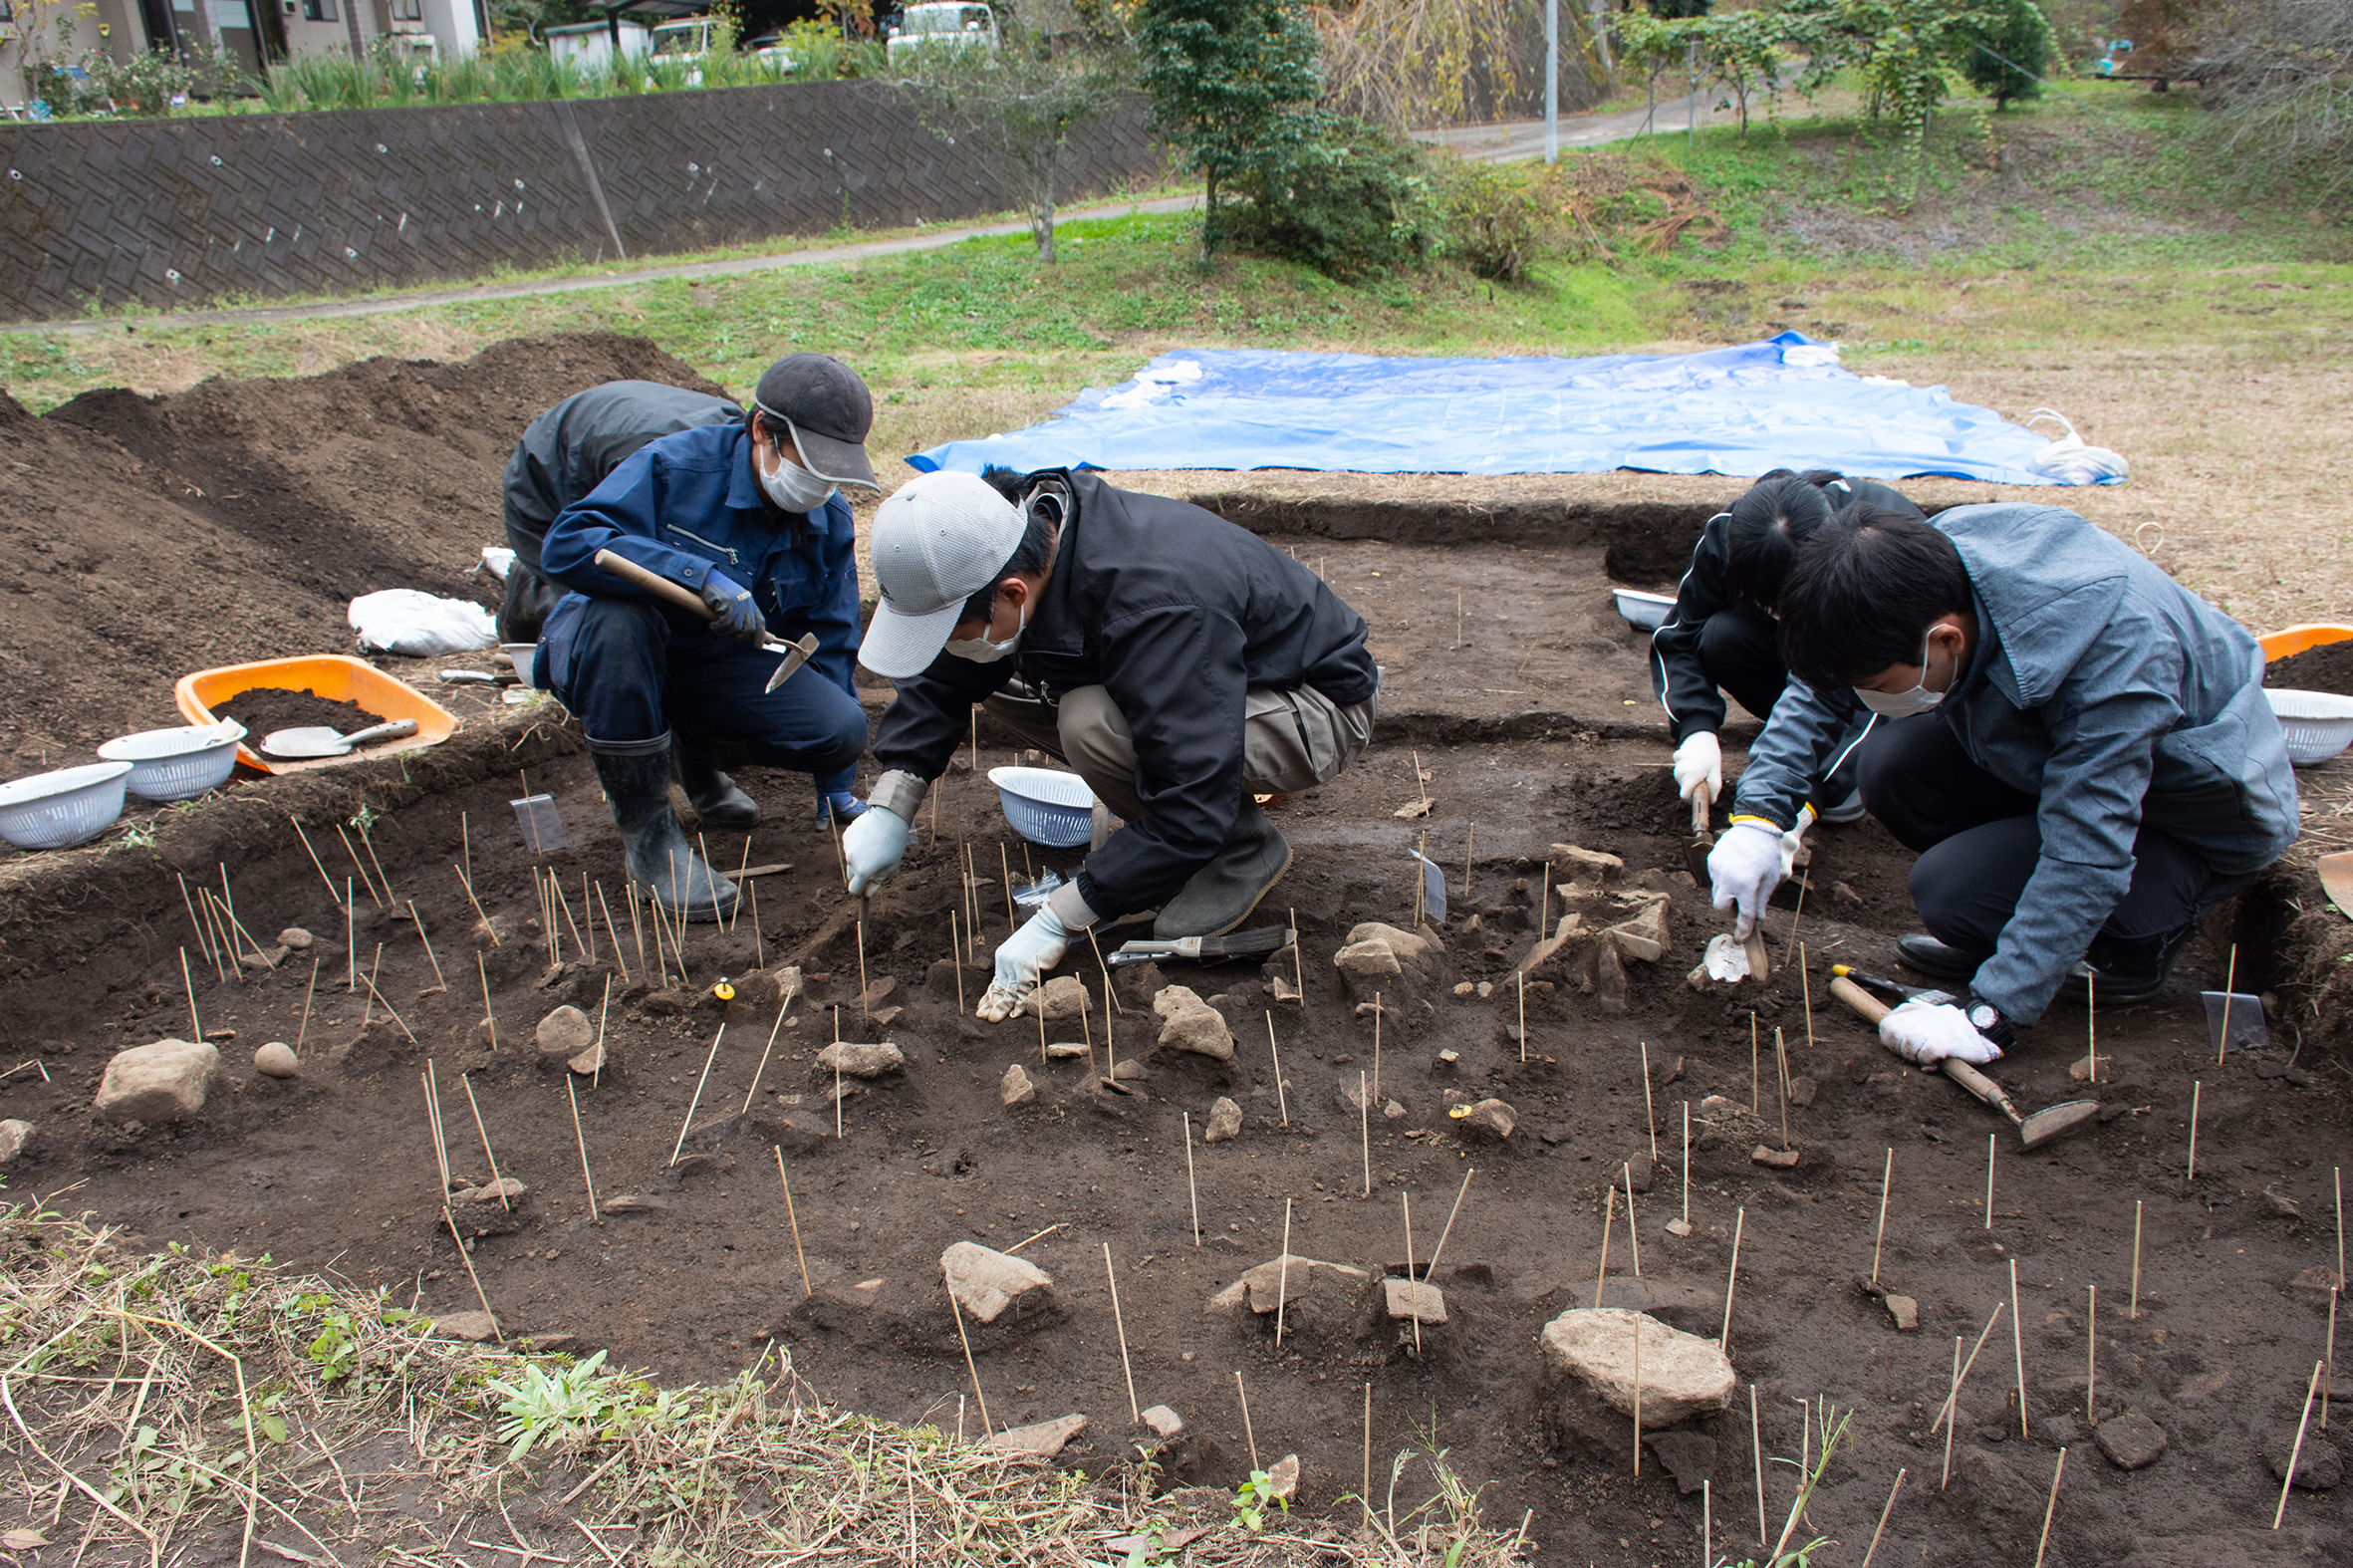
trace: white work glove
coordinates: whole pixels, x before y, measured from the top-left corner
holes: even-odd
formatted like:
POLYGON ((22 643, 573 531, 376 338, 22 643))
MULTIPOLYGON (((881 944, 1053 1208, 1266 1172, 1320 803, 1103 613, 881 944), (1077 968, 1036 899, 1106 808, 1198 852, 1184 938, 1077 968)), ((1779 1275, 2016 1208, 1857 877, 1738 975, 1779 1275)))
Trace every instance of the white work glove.
POLYGON ((1791 829, 1787 835, 1762 822, 1743 821, 1733 824, 1717 841, 1707 860, 1715 910, 1738 909, 1733 937, 1744 942, 1754 928, 1757 917, 1776 886, 1787 874, 1799 829, 1791 829))
POLYGON ((1909 1062, 1926 1066, 1952 1057, 1973 1065, 1982 1065, 2001 1058, 2001 1047, 1978 1031, 1959 1005, 1914 999, 1892 1010, 1879 1024, 1882 1042, 1909 1062))
POLYGON ((1711 804, 1718 798, 1722 783, 1721 756, 1719 739, 1714 732, 1697 731, 1686 737, 1674 753, 1673 770, 1679 796, 1691 801, 1699 791, 1703 790, 1705 802, 1711 804))
POLYGON ((849 878, 848 891, 854 896, 863 896, 892 875, 901 864, 910 836, 910 822, 887 808, 870 806, 851 822, 843 834, 842 846, 849 878))
POLYGON ((996 948, 993 980, 975 1010, 975 1017, 994 1023, 1015 1016, 1028 996, 1040 986, 1043 972, 1060 962, 1072 933, 1049 904, 996 948))

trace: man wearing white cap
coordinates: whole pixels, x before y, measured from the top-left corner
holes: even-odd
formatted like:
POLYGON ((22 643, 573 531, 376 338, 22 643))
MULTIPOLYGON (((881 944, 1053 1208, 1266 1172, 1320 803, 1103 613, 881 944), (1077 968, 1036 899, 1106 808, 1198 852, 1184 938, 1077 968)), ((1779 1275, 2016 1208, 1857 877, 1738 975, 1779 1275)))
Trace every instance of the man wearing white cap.
POLYGON ((976 1012, 990 1021, 1010 1017, 1075 935, 1101 920, 1157 908, 1156 937, 1219 934, 1237 927, 1288 868, 1292 852, 1252 797, 1325 783, 1360 755, 1371 737, 1379 679, 1362 619, 1301 563, 1239 528, 1184 502, 1115 489, 1095 474, 1057 470, 1024 476, 994 469, 987 478, 941 471, 914 479, 880 507, 871 538, 878 602, 859 660, 898 684, 873 748, 884 771, 844 842, 853 893, 863 894, 897 869, 922 796, 965 734, 971 705, 981 704, 1028 742, 1066 761, 1125 823, 996 953, 994 979, 976 1012), (1017 675, 1027 696, 1005 690, 1017 675))

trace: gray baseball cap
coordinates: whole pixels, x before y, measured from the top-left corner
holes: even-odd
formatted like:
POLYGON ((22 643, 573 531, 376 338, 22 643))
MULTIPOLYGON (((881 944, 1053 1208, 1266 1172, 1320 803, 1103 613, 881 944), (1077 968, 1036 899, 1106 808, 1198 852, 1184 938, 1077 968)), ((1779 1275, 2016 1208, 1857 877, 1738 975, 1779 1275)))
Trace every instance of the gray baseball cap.
POLYGON ((870 391, 854 372, 827 355, 799 352, 777 361, 760 378, 753 401, 757 410, 789 425, 805 467, 837 485, 851 484, 881 489, 864 446, 875 418, 870 391))
POLYGON ((875 515, 870 542, 879 601, 859 652, 859 662, 883 677, 898 679, 920 673, 940 654, 969 598, 992 583, 1018 547, 1027 526, 1022 512, 976 474, 937 470, 916 476, 884 501, 875 515))

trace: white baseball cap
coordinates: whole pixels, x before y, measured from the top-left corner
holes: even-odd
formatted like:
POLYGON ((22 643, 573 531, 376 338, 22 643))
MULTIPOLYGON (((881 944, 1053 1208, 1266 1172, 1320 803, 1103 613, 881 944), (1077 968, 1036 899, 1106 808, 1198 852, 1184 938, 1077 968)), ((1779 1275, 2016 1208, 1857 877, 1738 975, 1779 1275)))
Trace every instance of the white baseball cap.
POLYGON ((917 475, 881 504, 870 535, 874 574, 880 597, 860 650, 859 661, 875 673, 897 680, 919 673, 939 655, 969 597, 990 585, 1015 552, 1027 528, 1023 513, 980 477, 964 472, 936 471, 917 475))

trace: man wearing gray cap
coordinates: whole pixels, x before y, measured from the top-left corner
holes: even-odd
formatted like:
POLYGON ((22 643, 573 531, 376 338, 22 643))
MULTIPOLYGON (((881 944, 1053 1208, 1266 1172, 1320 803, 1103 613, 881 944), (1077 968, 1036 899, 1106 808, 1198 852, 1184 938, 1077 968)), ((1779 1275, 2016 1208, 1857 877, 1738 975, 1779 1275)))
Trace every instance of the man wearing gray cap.
MULTIPOLYGON (((644 445, 556 518, 542 548, 543 571, 572 592, 549 615, 535 658, 535 681, 582 719, 600 780, 624 840, 632 883, 690 920, 730 915, 738 890, 696 856, 674 817, 669 800, 673 735, 692 756, 735 767, 747 762, 811 773, 821 821, 862 810, 851 789, 869 731, 851 677, 861 616, 853 520, 837 485, 878 487, 863 444, 872 424, 872 396, 856 374, 824 355, 796 353, 768 369, 743 419, 689 428, 644 445), (705 612, 694 615, 596 565, 601 551, 695 593, 705 612), (820 641, 808 668, 767 691, 779 658, 761 645, 811 633, 820 641)), ((746 796, 731 814, 739 822, 757 813, 746 796)))
POLYGON ((1291 850, 1252 797, 1325 783, 1360 755, 1371 737, 1378 683, 1363 620, 1302 564, 1243 530, 1187 503, 1114 488, 1092 473, 1055 470, 1031 475, 930 473, 911 481, 881 506, 871 540, 879 600, 859 660, 898 684, 874 744, 883 773, 844 842, 852 893, 862 894, 897 870, 921 797, 965 733, 970 706, 979 702, 1028 742, 1066 761, 1125 823, 996 953, 994 980, 975 1011, 990 1021, 1011 1016, 1076 934, 1101 920, 1157 908, 1156 937, 1219 934, 1237 927, 1289 867, 1291 850))

